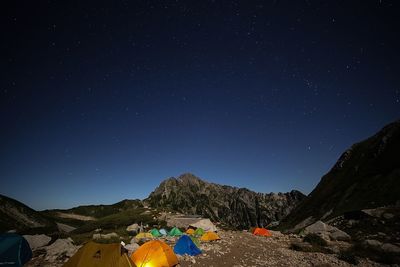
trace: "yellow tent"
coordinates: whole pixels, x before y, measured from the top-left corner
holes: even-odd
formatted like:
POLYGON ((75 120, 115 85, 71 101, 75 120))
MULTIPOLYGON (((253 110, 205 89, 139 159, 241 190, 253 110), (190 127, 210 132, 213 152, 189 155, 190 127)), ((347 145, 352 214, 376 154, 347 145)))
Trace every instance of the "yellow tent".
POLYGON ((153 235, 150 233, 144 232, 142 232, 138 234, 134 237, 137 239, 153 239, 153 235))
POLYGON ((121 244, 117 243, 109 244, 101 244, 90 241, 78 250, 62 267, 107 267, 111 266, 116 267, 134 267, 135 265, 131 260, 126 253, 122 253, 121 248, 121 244))
POLYGON ((195 230, 191 228, 187 230, 186 233, 187 234, 192 235, 190 234, 194 234, 195 230))
POLYGON ((221 239, 216 233, 212 232, 208 232, 204 234, 203 234, 201 238, 199 239, 202 241, 208 241, 219 240, 221 239))
POLYGON ((149 241, 144 244, 137 249, 131 256, 132 261, 139 267, 170 267, 178 264, 178 259, 171 247, 170 247, 165 243, 161 241, 157 240, 152 240, 154 241, 149 241))

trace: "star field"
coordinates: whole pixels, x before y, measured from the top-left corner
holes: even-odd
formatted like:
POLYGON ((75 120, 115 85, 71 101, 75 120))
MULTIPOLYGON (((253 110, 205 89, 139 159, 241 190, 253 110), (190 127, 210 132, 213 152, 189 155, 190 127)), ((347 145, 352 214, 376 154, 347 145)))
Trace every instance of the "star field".
POLYGON ((189 172, 213 182, 248 188, 260 192, 275 192, 296 189, 308 194, 349 146, 370 136, 387 124, 399 118, 400 106, 398 15, 399 7, 397 1, 294 1, 118 1, 107 4, 96 1, 81 3, 42 2, 10 3, 1 10, 2 54, 0 89, 0 121, 2 128, 0 135, 0 193, 17 199, 37 209, 70 207, 82 204, 113 203, 125 198, 144 198, 165 178, 189 172))

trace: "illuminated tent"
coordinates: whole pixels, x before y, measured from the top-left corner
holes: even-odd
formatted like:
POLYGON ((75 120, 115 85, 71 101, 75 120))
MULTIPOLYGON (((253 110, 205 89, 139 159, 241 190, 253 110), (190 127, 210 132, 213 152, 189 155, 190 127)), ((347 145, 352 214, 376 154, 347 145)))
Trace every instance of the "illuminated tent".
POLYGON ((255 228, 253 232, 253 235, 263 236, 267 237, 271 236, 271 234, 267 229, 263 228, 255 228))
POLYGON ((205 231, 201 228, 197 228, 194 233, 194 235, 199 236, 200 236, 204 235, 205 231))
POLYGON ((7 233, 3 234, 0 234, 0 266, 12 266, 17 267, 22 266, 32 258, 32 251, 28 243, 25 238, 17 234, 11 233, 7 233))
POLYGON ((90 241, 78 250, 62 267, 107 267, 111 266, 116 267, 133 267, 135 266, 127 254, 122 252, 122 247, 120 243, 105 244, 101 244, 90 241))
POLYGON ((196 246, 190 237, 186 235, 182 235, 177 242, 174 247, 174 251, 176 254, 183 255, 188 254, 186 255, 195 256, 201 254, 201 250, 196 246))
POLYGON ((161 235, 161 233, 156 229, 152 229, 150 232, 153 237, 160 237, 161 235))
POLYGON ((220 238, 216 233, 212 232, 208 232, 204 234, 200 239, 202 241, 207 241, 220 240, 220 238))
POLYGON ((190 227, 187 231, 186 229, 186 234, 192 235, 193 233, 194 235, 195 230, 191 228, 190 227))
POLYGON ((152 240, 154 241, 149 241, 144 244, 137 249, 131 256, 132 261, 136 264, 137 267, 170 267, 174 266, 178 264, 178 259, 171 247, 170 247, 165 243, 159 240, 152 240))
POLYGON ((169 236, 181 236, 183 233, 177 228, 175 227, 169 232, 169 236))
POLYGON ((166 236, 164 235, 168 235, 168 234, 167 230, 163 229, 162 229, 159 231, 161 235, 166 236))
POLYGON ((138 234, 135 237, 135 239, 139 240, 142 239, 153 239, 153 235, 150 233, 144 232, 142 232, 138 234))

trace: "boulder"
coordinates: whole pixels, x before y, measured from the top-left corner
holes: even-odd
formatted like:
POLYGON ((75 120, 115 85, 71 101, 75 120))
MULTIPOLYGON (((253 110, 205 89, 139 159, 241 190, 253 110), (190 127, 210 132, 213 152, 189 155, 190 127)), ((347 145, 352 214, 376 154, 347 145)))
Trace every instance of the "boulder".
POLYGON ((138 230, 140 226, 136 223, 129 225, 126 229, 126 231, 130 232, 133 231, 138 231, 138 230))
POLYGON ((400 254, 400 247, 389 243, 386 243, 381 246, 382 251, 386 252, 387 253, 391 253, 400 254))
POLYGON ((124 247, 127 251, 128 249, 128 254, 130 257, 132 253, 136 251, 139 247, 140 246, 136 243, 131 243, 124 246, 124 247))
POLYGON ((55 262, 58 258, 67 256, 69 258, 73 256, 76 253, 80 246, 76 246, 73 244, 73 240, 70 238, 66 238, 68 239, 58 239, 53 243, 50 245, 46 247, 44 247, 46 251, 46 260, 50 262, 55 262))
POLYGON ((51 240, 51 237, 47 236, 43 234, 37 235, 25 235, 23 236, 27 241, 28 242, 31 249, 34 250, 35 250, 42 247, 47 245, 51 240))
POLYGON ((373 247, 378 248, 376 247, 381 247, 382 245, 382 243, 380 241, 371 239, 368 239, 363 242, 364 246, 373 247))
POLYGON ((305 234, 316 234, 322 237, 323 239, 328 240, 349 241, 351 238, 348 234, 341 230, 337 228, 324 223, 322 221, 318 221, 313 224, 305 228, 304 231, 305 234))
POLYGON ((110 239, 115 237, 117 238, 120 236, 117 233, 113 232, 112 233, 104 234, 93 234, 93 237, 91 238, 96 239, 110 239))

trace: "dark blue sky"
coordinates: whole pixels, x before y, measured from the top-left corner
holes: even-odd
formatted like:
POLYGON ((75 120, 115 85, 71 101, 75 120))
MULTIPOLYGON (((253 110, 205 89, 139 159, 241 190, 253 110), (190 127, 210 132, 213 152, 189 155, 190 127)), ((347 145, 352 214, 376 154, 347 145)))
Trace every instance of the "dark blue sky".
POLYGON ((37 209, 70 207, 82 204, 113 203, 126 198, 145 198, 164 178, 190 172, 209 181, 252 189, 261 192, 275 192, 296 189, 308 194, 333 165, 342 152, 352 144, 368 137, 384 126, 400 117, 400 105, 398 4, 394 1, 167 1, 114 1, 110 4, 58 2, 27 3, 1 8, 1 41, 0 119, 1 126, 0 161, 1 193, 17 199, 37 209))

